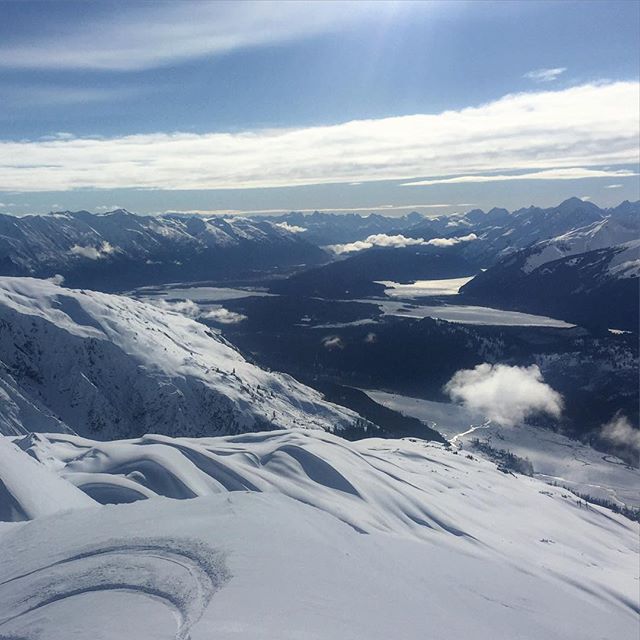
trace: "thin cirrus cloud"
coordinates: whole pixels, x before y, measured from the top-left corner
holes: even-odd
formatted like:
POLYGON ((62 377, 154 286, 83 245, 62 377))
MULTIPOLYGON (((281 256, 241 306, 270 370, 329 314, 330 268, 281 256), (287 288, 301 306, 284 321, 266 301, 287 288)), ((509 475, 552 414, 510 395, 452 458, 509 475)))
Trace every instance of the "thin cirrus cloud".
POLYGON ((83 21, 81 30, 71 25, 50 25, 45 22, 39 25, 40 31, 28 38, 0 46, 0 67, 28 69, 88 69, 126 72, 159 67, 201 57, 225 54, 235 50, 297 40, 325 33, 336 32, 367 20, 378 20, 400 11, 420 9, 420 3, 409 3, 405 6, 392 2, 348 2, 328 1, 313 3, 294 1, 278 4, 276 8, 273 2, 249 0, 242 2, 195 2, 118 4, 94 19, 83 21))
POLYGON ((637 176, 637 173, 627 170, 598 170, 576 167, 575 168, 557 169, 540 171, 513 175, 467 175, 448 178, 439 178, 405 183, 401 186, 429 186, 439 184, 453 184, 499 182, 521 180, 571 180, 591 178, 616 178, 637 176))
POLYGON ((509 95, 490 103, 457 111, 353 121, 335 125, 225 133, 160 133, 108 138, 83 138, 0 142, 0 191, 61 191, 85 188, 107 189, 124 188, 171 190, 231 189, 395 180, 414 180, 427 176, 462 176, 514 171, 558 170, 578 167, 627 165, 638 163, 638 82, 626 81, 583 85, 562 90, 509 95))
POLYGON ((530 71, 524 74, 524 77, 532 80, 536 82, 550 82, 554 81, 567 70, 565 67, 556 67, 554 68, 543 68, 530 71))

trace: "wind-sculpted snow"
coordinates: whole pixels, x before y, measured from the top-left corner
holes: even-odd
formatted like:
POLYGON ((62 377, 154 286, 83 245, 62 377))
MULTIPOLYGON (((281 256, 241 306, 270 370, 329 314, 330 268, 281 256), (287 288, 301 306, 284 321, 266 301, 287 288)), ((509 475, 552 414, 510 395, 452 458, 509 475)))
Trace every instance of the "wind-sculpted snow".
POLYGON ((278 640, 339 638, 343 640, 505 638, 564 640, 632 637, 637 627, 637 525, 605 509, 587 505, 564 490, 527 477, 501 473, 491 462, 421 441, 372 439, 352 443, 320 431, 280 431, 198 439, 153 436, 121 442, 99 442, 62 434, 17 438, 25 469, 38 464, 83 488, 112 487, 111 499, 129 501, 134 487, 146 498, 132 503, 83 508, 0 526, 0 637, 48 640, 124 639, 149 640, 214 640, 240 638, 278 640))
POLYGON ((190 628, 202 615, 213 595, 228 579, 229 575, 222 555, 201 542, 177 538, 125 538, 120 540, 107 541, 104 545, 83 548, 72 555, 66 555, 53 562, 4 579, 0 583, 0 630, 23 627, 24 619, 31 619, 42 609, 68 599, 96 592, 120 591, 142 595, 159 601, 171 609, 177 619, 176 640, 188 640, 190 628))
POLYGON ((183 315, 120 296, 62 288, 50 281, 25 278, 0 278, 0 433, 15 434, 28 430, 71 431, 100 438, 129 437, 151 431, 179 435, 205 435, 274 428, 341 429, 358 421, 357 414, 324 401, 318 393, 286 375, 266 372, 247 362, 219 333, 183 315))
POLYGON ((70 483, 59 477, 54 472, 28 456, 5 437, 0 436, 0 521, 20 521, 54 513, 72 508, 79 508, 97 506, 97 503, 70 483))

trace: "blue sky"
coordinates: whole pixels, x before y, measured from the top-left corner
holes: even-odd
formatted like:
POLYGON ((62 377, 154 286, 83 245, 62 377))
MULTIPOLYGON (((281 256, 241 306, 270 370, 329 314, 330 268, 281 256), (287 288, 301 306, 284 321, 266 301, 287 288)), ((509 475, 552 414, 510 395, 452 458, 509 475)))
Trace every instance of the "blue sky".
POLYGON ((142 213, 168 210, 379 209, 400 213, 412 208, 436 215, 471 207, 549 205, 573 194, 607 206, 638 196, 638 86, 640 51, 640 4, 636 2, 507 2, 243 3, 29 2, 0 2, 0 211, 20 213, 82 208, 103 210, 119 205, 142 213))

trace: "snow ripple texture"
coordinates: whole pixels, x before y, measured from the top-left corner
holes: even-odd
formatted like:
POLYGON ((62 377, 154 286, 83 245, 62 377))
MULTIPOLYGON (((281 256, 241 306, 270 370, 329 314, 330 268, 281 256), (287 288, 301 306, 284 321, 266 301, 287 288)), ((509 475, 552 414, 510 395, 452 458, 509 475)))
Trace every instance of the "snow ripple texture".
POLYGON ((134 592, 160 601, 170 608, 177 621, 176 640, 188 640, 190 627, 199 620, 214 594, 227 580, 229 576, 223 556, 201 542, 182 539, 129 538, 120 541, 114 540, 96 548, 89 547, 80 552, 35 569, 4 579, 0 582, 0 638, 12 637, 2 634, 2 629, 10 626, 12 622, 19 624, 22 617, 55 603, 92 592, 119 591, 134 592))

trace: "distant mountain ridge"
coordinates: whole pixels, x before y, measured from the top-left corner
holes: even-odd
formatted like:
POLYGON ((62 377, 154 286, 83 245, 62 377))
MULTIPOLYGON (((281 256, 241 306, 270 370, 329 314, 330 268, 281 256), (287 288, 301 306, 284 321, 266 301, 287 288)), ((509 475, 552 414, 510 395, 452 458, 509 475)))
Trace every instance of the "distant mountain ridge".
MULTIPOLYGON (((553 207, 543 208, 533 206, 519 209, 511 213, 504 209, 494 208, 487 212, 477 209, 464 214, 427 219, 403 231, 404 236, 429 239, 437 237, 452 237, 475 233, 479 240, 462 247, 465 258, 476 261, 480 267, 488 267, 502 259, 505 255, 544 240, 561 236, 568 233, 609 219, 616 226, 637 232, 640 222, 640 201, 633 202, 625 201, 614 208, 602 209, 593 203, 573 197, 553 207)), ((611 241, 615 244, 632 238, 627 235, 624 240, 611 241)))
POLYGON ((276 216, 266 216, 262 218, 270 221, 278 225, 287 225, 296 229, 299 234, 307 240, 321 246, 355 241, 374 234, 387 233, 412 227, 420 223, 425 218, 415 211, 403 216, 389 216, 373 213, 366 215, 355 213, 349 213, 341 214, 315 211, 311 214, 292 212, 276 216))
POLYGON ((0 214, 0 275, 50 277, 56 274, 64 276, 69 285, 111 291, 164 282, 198 280, 219 277, 239 276, 253 271, 326 261, 326 253, 296 234, 267 221, 236 218, 167 215, 161 216, 140 216, 122 209, 104 214, 93 214, 86 211, 53 213, 49 215, 32 215, 19 218, 0 214))

